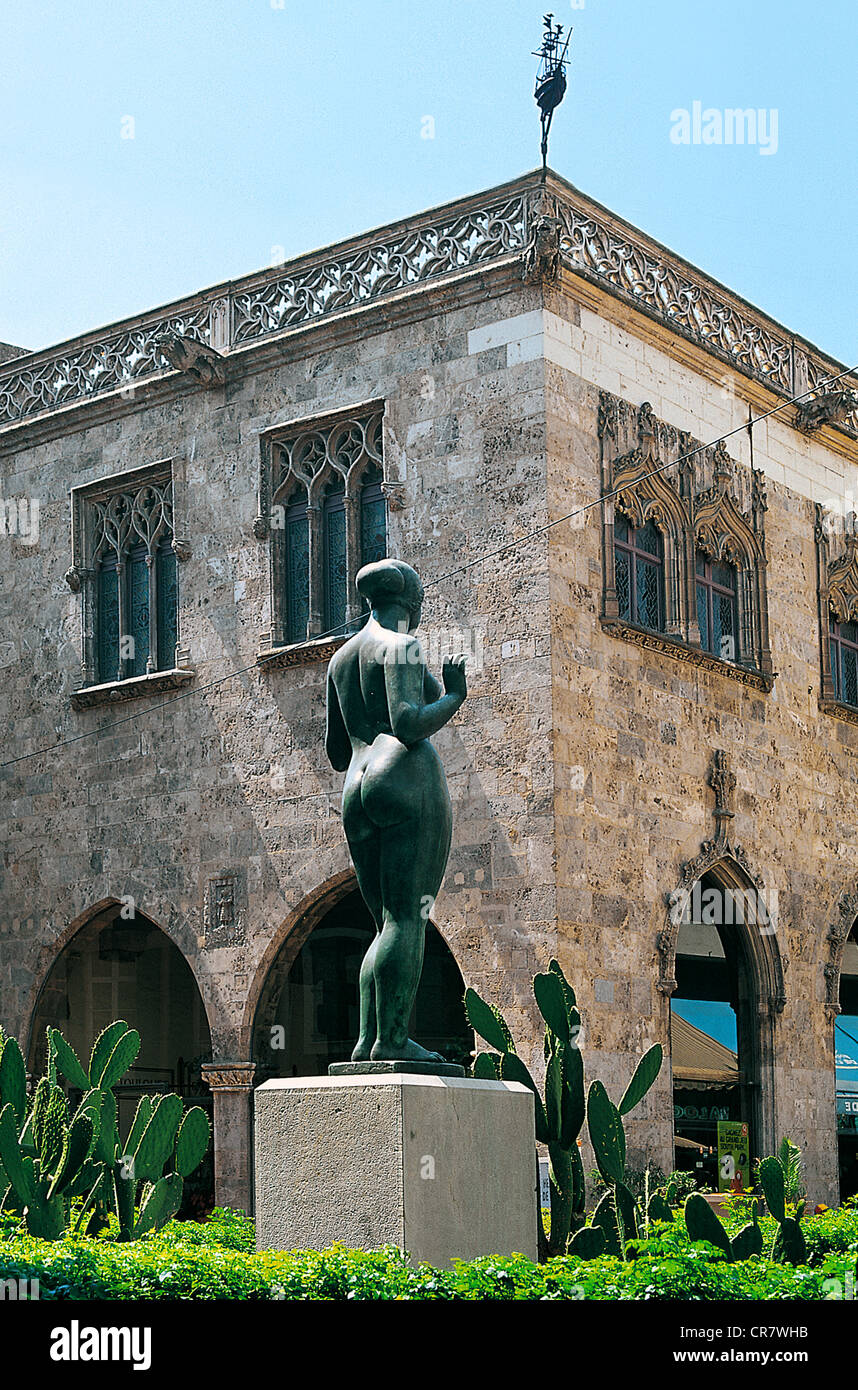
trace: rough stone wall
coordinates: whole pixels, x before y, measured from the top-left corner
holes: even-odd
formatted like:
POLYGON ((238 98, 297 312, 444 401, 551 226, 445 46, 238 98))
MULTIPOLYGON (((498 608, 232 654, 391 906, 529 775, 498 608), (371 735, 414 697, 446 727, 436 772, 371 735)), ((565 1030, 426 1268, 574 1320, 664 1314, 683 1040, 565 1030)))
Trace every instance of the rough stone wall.
MULTIPOLYGON (((714 748, 727 750, 738 781, 731 838, 743 846, 755 871, 779 897, 778 947, 787 957, 785 1010, 774 1018, 774 1129, 802 1143, 812 1199, 838 1200, 832 1017, 825 1007, 826 934, 840 893, 856 885, 858 857, 854 828, 858 814, 858 728, 817 709, 820 681, 813 501, 855 493, 857 464, 798 434, 784 418, 754 428, 755 466, 766 471, 770 637, 777 680, 769 695, 610 635, 599 626, 602 598, 601 520, 598 507, 575 524, 558 525, 551 534, 552 659, 559 954, 583 1004, 586 1067, 620 1095, 631 1072, 631 1055, 660 1040, 669 1051, 669 1003, 658 990, 657 936, 666 922, 666 896, 679 885, 681 869, 714 833, 714 793, 706 783, 714 748)), ((649 399, 656 415, 704 442, 748 419, 741 378, 704 374, 666 356, 647 339, 646 325, 629 311, 620 325, 591 311, 571 291, 552 293, 544 319, 549 511, 558 517, 601 491, 598 431, 599 388, 611 390, 636 406, 649 399)), ((668 1067, 629 1125, 631 1167, 645 1155, 672 1168, 672 1100, 668 1067)), ((747 468, 748 437, 739 434, 727 442, 730 455, 747 468)))
MULTIPOLYGON (((260 431, 289 419, 379 398, 386 400, 385 466, 388 476, 405 482, 403 510, 389 511, 389 552, 410 560, 427 581, 529 529, 546 515, 542 360, 518 360, 480 328, 485 321, 512 317, 538 303, 538 291, 510 284, 498 300, 433 296, 422 313, 400 321, 391 311, 368 332, 358 315, 346 332, 311 331, 274 366, 244 374, 225 389, 191 391, 158 406, 141 398, 119 417, 7 455, 0 465, 3 495, 40 498, 40 540, 35 547, 6 536, 7 562, 0 570, 5 646, 0 711, 11 756, 123 720, 116 729, 6 769, 0 923, 0 1020, 25 1038, 37 992, 54 955, 98 904, 128 895, 183 951, 198 980, 209 1018, 215 1059, 249 1058, 248 1033, 264 957, 305 899, 350 866, 339 816, 340 777, 323 756, 325 663, 262 671, 253 664, 270 621, 268 544, 254 538, 260 431), (63 583, 70 562, 69 488, 165 458, 175 461, 177 531, 190 540, 192 555, 180 568, 180 639, 201 688, 236 668, 252 667, 238 678, 157 709, 170 695, 73 713, 68 698, 79 682, 81 599, 63 583), (236 867, 247 872, 246 941, 216 947, 204 945, 204 902, 208 880, 236 867)), ((544 540, 428 590, 423 627, 480 628, 486 665, 472 676, 466 709, 435 740, 447 769, 455 809, 454 847, 435 917, 466 978, 517 1016, 530 998, 530 977, 554 944, 553 821, 546 547, 544 540)))

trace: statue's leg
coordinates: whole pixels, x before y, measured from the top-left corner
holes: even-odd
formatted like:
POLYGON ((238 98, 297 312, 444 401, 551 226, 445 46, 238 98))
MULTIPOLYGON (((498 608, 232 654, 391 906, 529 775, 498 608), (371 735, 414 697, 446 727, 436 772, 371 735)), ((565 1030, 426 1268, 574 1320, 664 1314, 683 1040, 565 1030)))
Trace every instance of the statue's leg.
POLYGON ((381 833, 381 893, 383 904, 383 928, 375 946, 374 963, 377 1036, 371 1052, 372 1060, 443 1060, 440 1055, 423 1048, 408 1038, 408 1024, 422 969, 426 923, 445 870, 450 845, 451 819, 448 805, 424 805, 424 815, 384 829, 381 833))
POLYGON ((368 1061, 377 1030, 374 969, 376 948, 379 941, 383 918, 380 876, 380 833, 361 809, 359 797, 355 797, 344 808, 343 819, 350 851, 361 893, 376 925, 376 933, 362 961, 359 977, 359 1007, 360 1013, 359 1036, 351 1056, 352 1061, 368 1061))

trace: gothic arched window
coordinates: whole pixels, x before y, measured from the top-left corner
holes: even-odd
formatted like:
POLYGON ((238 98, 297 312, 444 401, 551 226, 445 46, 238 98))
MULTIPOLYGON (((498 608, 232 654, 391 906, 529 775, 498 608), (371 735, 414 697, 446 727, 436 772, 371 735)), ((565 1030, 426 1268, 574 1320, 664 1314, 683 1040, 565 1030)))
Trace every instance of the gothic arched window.
POLYGON ((738 661, 740 656, 737 581, 737 572, 733 565, 720 561, 714 561, 704 552, 699 549, 696 553, 695 573, 697 616, 702 648, 725 660, 738 661))
POLYGON ((387 554, 387 511, 382 460, 382 409, 377 405, 360 413, 338 412, 326 418, 275 430, 263 440, 260 480, 260 512, 254 527, 257 537, 271 541, 272 625, 268 640, 272 648, 305 643, 324 637, 341 638, 356 630, 364 607, 354 584, 360 566, 387 554))
POLYGON ((664 553, 662 536, 652 520, 648 521, 643 527, 634 527, 626 517, 619 513, 615 517, 614 530, 616 589, 620 617, 640 626, 658 631, 664 628, 664 553))
POLYGON ((85 624, 85 682, 103 684, 175 669, 178 634, 178 590, 175 548, 173 542, 172 487, 170 478, 161 474, 142 484, 83 492, 76 502, 79 529, 85 539, 86 563, 74 572, 82 575, 86 610, 92 617, 85 624))

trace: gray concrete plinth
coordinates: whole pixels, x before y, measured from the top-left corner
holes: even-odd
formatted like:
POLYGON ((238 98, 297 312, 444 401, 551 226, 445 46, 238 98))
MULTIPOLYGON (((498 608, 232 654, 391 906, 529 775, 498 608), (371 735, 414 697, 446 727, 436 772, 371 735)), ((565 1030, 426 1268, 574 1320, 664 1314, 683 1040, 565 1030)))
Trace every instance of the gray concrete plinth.
POLYGON ((393 1074, 282 1079, 268 1082, 255 1091, 255 1169, 257 1248, 326 1250, 334 1241, 363 1250, 394 1243, 416 1261, 447 1268, 453 1259, 518 1252, 537 1259, 536 1172, 533 1095, 519 1083, 399 1073, 393 1074))

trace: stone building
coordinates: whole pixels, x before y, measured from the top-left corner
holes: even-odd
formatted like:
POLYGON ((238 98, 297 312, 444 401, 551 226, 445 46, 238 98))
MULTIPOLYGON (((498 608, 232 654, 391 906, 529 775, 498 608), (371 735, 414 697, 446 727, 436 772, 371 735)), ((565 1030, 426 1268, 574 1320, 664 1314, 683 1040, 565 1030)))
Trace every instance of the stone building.
POLYGON ((2 568, 3 859, 0 880, 0 1018, 37 1064, 47 1022, 81 1046, 117 1015, 140 1027, 145 1045, 120 1105, 159 1085, 213 1097, 217 1198, 244 1206, 252 1202, 250 1091, 256 1077, 317 1072, 346 1052, 355 1033, 356 967, 371 928, 355 888, 338 813, 340 781, 323 756, 325 663, 360 610, 353 577, 361 562, 385 552, 411 561, 427 583, 423 634, 434 669, 450 646, 471 652, 470 699, 437 739, 455 802, 454 842, 446 882, 434 908, 416 1025, 420 1039, 459 1055, 472 1047, 460 1010, 463 983, 500 1005, 536 1072, 542 1055, 530 977, 556 955, 579 994, 586 1071, 620 1092, 641 1050, 661 1040, 669 1062, 630 1125, 630 1165, 670 1168, 714 1147, 718 1119, 747 1123, 753 1157, 787 1134, 802 1145, 813 1200, 837 1200, 839 1155, 846 1187, 855 1185, 858 1037, 858 561, 851 500, 858 480, 858 406, 837 363, 550 173, 534 174, 48 349, 7 358, 0 369, 0 458, 5 556, 2 568))

